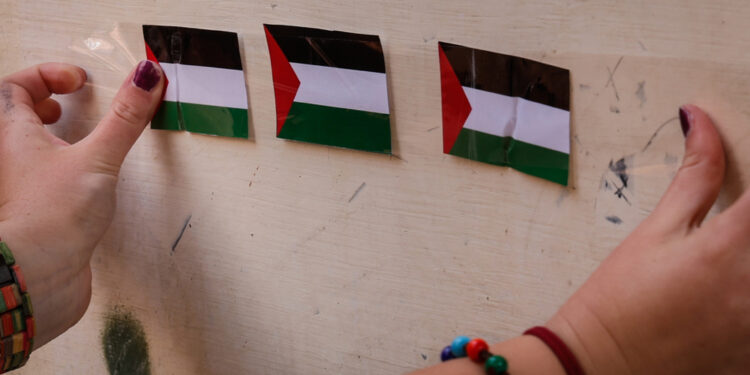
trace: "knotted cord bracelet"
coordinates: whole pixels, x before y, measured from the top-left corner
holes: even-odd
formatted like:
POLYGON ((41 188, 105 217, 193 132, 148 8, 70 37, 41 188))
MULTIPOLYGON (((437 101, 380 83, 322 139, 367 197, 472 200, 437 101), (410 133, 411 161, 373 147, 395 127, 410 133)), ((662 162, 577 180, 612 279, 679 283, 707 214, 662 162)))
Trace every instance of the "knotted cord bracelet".
POLYGON ((0 374, 23 366, 28 359, 33 347, 33 339, 35 335, 35 325, 32 306, 24 278, 19 266, 15 264, 15 260, 8 246, 0 240, 0 292, 1 296, 0 301, 0 374))
POLYGON ((564 342, 554 333, 545 327, 537 326, 528 330, 523 334, 536 337, 547 345, 555 355, 563 367, 567 375, 585 375, 585 374, 576 357, 564 342))
POLYGON ((490 353, 489 348, 486 342, 479 338, 471 339, 466 336, 457 336, 450 345, 445 347, 441 353, 441 361, 445 362, 449 360, 468 356, 473 361, 479 364, 484 364, 485 371, 487 375, 508 375, 508 365, 507 361, 504 357, 490 353))

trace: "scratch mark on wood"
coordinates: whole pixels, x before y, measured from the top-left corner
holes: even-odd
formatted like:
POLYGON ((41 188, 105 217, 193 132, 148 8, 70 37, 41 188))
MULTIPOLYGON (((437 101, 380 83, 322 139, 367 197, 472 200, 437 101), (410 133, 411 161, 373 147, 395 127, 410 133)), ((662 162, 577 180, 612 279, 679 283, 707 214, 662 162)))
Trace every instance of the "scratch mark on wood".
POLYGON ((350 204, 361 191, 366 185, 366 182, 362 182, 362 183, 355 191, 348 201, 350 204))
POLYGON ((638 43, 642 50, 644 51, 648 51, 644 44, 643 45, 642 41, 638 40, 638 43))
POLYGON ((607 68, 609 75, 609 77, 607 83, 605 84, 605 88, 610 86, 609 85, 611 84, 613 88, 614 93, 617 100, 618 101, 620 100, 618 91, 615 84, 614 80, 614 76, 622 61, 624 57, 625 56, 621 56, 618 60, 616 64, 613 69, 607 68))
POLYGON ((170 255, 171 255, 175 252, 176 248, 184 234, 189 224, 192 217, 192 214, 190 214, 185 221, 177 237, 173 243, 171 249, 170 255))
POLYGON ((641 151, 642 152, 647 151, 645 150, 649 148, 656 137, 665 126, 674 121, 678 120, 678 116, 676 116, 667 120, 658 126, 656 130, 652 135, 646 144, 641 151))

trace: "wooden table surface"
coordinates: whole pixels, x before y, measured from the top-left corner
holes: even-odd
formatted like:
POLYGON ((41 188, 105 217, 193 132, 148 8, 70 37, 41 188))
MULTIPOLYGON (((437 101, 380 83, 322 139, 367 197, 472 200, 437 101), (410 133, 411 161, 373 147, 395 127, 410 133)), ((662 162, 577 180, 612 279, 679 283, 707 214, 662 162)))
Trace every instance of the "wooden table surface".
POLYGON ((727 144, 729 179, 714 210, 726 207, 742 192, 750 163, 750 32, 750 4, 742 0, 706 1, 447 1, 274 0, 252 1, 0 1, 0 73, 5 74, 36 63, 53 60, 78 63, 88 70, 91 83, 80 92, 62 99, 66 112, 54 131, 70 141, 78 140, 97 124, 130 64, 125 50, 136 60, 144 56, 136 25, 146 23, 232 30, 240 33, 251 112, 250 141, 147 129, 127 159, 120 178, 117 216, 93 257, 93 300, 83 320, 64 335, 34 353, 22 374, 107 374, 101 339, 105 315, 114 309, 128 310, 142 323, 148 340, 152 374, 392 374, 439 362, 439 350, 457 334, 477 335, 493 341, 509 338, 549 317, 621 239, 648 215, 680 164, 683 139, 676 116, 679 104, 690 102, 704 106, 714 117, 727 144), (571 70, 571 184, 567 188, 510 170, 442 154, 438 40, 527 57, 571 70), (262 23, 278 23, 378 34, 382 40, 389 77, 394 157, 277 140, 270 64, 262 23), (85 54, 85 40, 131 40, 105 51, 113 60, 85 54), (187 220, 189 224, 178 244, 173 246, 187 220), (626 175, 629 183, 623 188, 619 173, 626 175))

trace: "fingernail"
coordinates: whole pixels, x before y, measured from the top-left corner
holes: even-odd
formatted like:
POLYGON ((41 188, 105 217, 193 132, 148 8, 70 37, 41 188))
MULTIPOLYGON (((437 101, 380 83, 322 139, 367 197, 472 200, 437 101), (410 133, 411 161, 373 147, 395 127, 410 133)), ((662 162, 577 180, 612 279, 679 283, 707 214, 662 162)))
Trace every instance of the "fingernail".
POLYGON ((134 85, 146 91, 150 91, 157 85, 161 78, 161 74, 160 69, 157 68, 154 63, 148 60, 143 60, 138 65, 132 80, 134 85))
POLYGON ((684 107, 680 107, 679 111, 679 115, 682 131, 686 138, 690 130, 691 126, 692 117, 689 112, 684 109, 684 107))

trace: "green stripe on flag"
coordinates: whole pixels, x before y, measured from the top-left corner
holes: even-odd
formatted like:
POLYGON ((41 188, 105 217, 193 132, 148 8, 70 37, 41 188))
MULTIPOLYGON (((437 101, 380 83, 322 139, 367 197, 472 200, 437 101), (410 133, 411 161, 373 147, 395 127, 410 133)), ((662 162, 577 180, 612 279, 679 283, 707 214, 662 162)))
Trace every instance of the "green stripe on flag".
POLYGON ((193 132, 213 135, 248 138, 248 111, 243 109, 196 104, 163 101, 152 122, 151 128, 155 129, 178 130, 185 130, 193 132))
POLYGON ((391 153, 390 143, 391 139, 389 115, 362 111, 294 102, 278 137, 288 139, 382 153, 391 153))
POLYGON ((503 166, 508 166, 525 173, 546 179, 567 186, 568 176, 569 155, 564 153, 521 141, 508 137, 502 137, 464 128, 460 132, 450 154, 486 163, 503 166))

